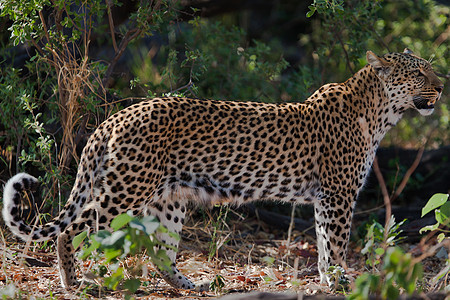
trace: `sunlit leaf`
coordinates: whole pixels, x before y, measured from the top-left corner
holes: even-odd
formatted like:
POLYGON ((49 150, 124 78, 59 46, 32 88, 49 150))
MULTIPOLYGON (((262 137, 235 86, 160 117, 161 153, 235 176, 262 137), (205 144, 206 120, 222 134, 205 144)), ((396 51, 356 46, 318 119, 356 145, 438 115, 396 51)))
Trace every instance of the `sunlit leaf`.
POLYGON ((431 211, 443 205, 447 200, 449 196, 448 194, 437 193, 431 197, 425 206, 423 207, 422 212, 422 217, 431 211))
POLYGON ((123 213, 114 218, 111 223, 111 228, 116 231, 128 224, 128 223, 134 218, 126 213, 123 213))
POLYGON ((435 212, 436 219, 439 223, 444 225, 448 225, 450 221, 450 202, 446 202, 439 208, 441 209, 436 209, 435 212))
POLYGON ((103 246, 104 247, 110 247, 119 242, 125 237, 126 233, 122 231, 117 231, 113 233, 110 236, 103 239, 102 239, 101 243, 103 246))
POLYGON ((86 231, 84 231, 74 237, 72 241, 72 244, 75 249, 77 249, 86 238, 88 232, 86 231))
POLYGON ((384 254, 385 252, 383 248, 377 248, 376 250, 375 248, 375 252, 377 255, 381 255, 380 256, 384 254))
POLYGON ((433 225, 429 225, 424 227, 419 230, 419 234, 423 234, 421 233, 428 231, 432 231, 436 230, 439 226, 439 223, 437 223, 433 225))
POLYGON ((444 233, 440 233, 437 237, 438 244, 439 243, 441 243, 445 238, 445 234, 444 233))

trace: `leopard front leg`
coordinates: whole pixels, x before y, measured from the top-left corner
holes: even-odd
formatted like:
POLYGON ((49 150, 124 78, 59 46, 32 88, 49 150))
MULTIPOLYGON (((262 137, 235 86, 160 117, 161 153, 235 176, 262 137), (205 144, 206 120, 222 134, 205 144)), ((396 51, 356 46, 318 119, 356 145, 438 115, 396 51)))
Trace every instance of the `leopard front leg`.
POLYGON ((330 266, 337 265, 346 267, 345 261, 346 257, 347 247, 350 235, 350 230, 354 205, 354 198, 350 199, 338 193, 334 192, 319 199, 315 204, 315 218, 318 254, 318 267, 320 275, 321 283, 326 283, 330 286, 334 285, 334 282, 327 273, 330 266))

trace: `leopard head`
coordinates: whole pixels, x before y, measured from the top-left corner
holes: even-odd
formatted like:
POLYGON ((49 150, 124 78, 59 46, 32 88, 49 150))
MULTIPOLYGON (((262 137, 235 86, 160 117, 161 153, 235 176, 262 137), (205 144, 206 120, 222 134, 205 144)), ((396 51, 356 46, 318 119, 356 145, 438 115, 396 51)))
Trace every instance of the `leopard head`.
POLYGON ((380 58, 371 51, 367 51, 367 60, 378 78, 384 83, 385 91, 388 97, 389 102, 393 104, 394 108, 399 111, 403 111, 409 108, 414 108, 422 115, 429 115, 433 112, 436 102, 440 99, 443 89, 443 83, 438 79, 429 62, 413 54, 410 50, 406 48, 403 53, 389 53, 380 58))

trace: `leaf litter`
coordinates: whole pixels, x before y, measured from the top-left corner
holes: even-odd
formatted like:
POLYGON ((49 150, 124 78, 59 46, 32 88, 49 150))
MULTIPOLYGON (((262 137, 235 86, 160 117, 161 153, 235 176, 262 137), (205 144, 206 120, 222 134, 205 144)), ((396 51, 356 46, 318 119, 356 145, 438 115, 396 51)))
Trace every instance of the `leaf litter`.
MULTIPOLYGON (((287 245, 286 232, 280 229, 268 228, 255 217, 244 219, 232 219, 218 228, 213 226, 211 222, 200 221, 196 218, 188 218, 184 227, 177 260, 177 267, 194 282, 211 282, 218 274, 224 279, 224 287, 216 291, 196 292, 174 289, 156 274, 156 270, 145 255, 130 257, 120 263, 132 271, 134 266, 144 266, 144 274, 140 273, 138 278, 143 282, 137 293, 132 296, 136 299, 185 299, 214 298, 228 293, 257 291, 264 292, 279 292, 290 291, 301 292, 305 295, 312 295, 320 293, 334 294, 327 286, 321 284, 317 268, 317 249, 313 238, 295 230, 292 233, 291 243, 287 245), (215 229, 217 246, 211 254, 211 235, 215 229)), ((3 234, 10 234, 5 238, 8 242, 3 245, 0 278, 0 290, 5 291, 15 289, 16 297, 20 291, 21 298, 47 299, 51 297, 55 299, 123 299, 123 291, 110 291, 90 285, 83 284, 77 289, 68 292, 61 287, 54 245, 47 246, 45 251, 35 246, 30 248, 27 253, 23 254, 24 243, 19 242, 6 230, 2 230, 3 234), (20 257, 24 255, 47 264, 51 267, 29 266, 20 257)), ((364 272, 364 260, 359 253, 360 247, 355 244, 349 246, 347 275, 353 279, 364 272)), ((97 264, 89 259, 85 261, 78 261, 77 278, 87 277, 92 279, 92 269, 97 264)), ((442 263, 435 259, 430 259, 430 264, 425 264, 426 276, 432 278, 442 263)), ((138 275, 125 272, 125 278, 138 275)))

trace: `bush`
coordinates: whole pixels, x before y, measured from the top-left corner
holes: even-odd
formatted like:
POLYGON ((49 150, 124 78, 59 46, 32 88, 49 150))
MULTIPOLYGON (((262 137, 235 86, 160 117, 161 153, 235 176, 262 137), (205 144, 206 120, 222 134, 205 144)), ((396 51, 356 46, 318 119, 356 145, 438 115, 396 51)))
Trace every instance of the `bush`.
MULTIPOLYGON (((167 231, 167 229, 160 224, 155 217, 151 216, 140 218, 134 218, 127 214, 121 214, 115 218, 111 223, 111 227, 114 231, 113 233, 103 230, 99 231, 91 236, 84 246, 78 256, 83 260, 90 258, 97 262, 93 272, 96 278, 106 287, 115 291, 121 283, 123 288, 130 293, 135 293, 141 284, 141 280, 134 274, 142 274, 145 262, 138 265, 135 270, 126 270, 121 263, 126 257, 130 256, 141 255, 144 250, 156 267, 161 270, 171 272, 171 262, 165 251, 160 249, 155 252, 156 246, 162 246, 178 251, 175 247, 160 242, 156 237, 156 232, 162 232, 167 233, 172 237, 179 239, 178 235, 167 231), (125 272, 129 275, 126 280, 124 276, 125 272), (108 275, 108 268, 112 271, 108 275)), ((73 246, 77 249, 87 236, 87 232, 83 232, 73 239, 73 246)))
POLYGON ((349 299, 369 299, 369 296, 374 295, 381 296, 382 299, 397 299, 399 296, 402 289, 411 295, 417 290, 417 282, 421 279, 423 274, 422 265, 413 259, 409 253, 404 253, 399 247, 389 247, 386 251, 383 262, 382 268, 379 274, 375 274, 365 273, 358 277, 355 282, 355 287, 349 299))

